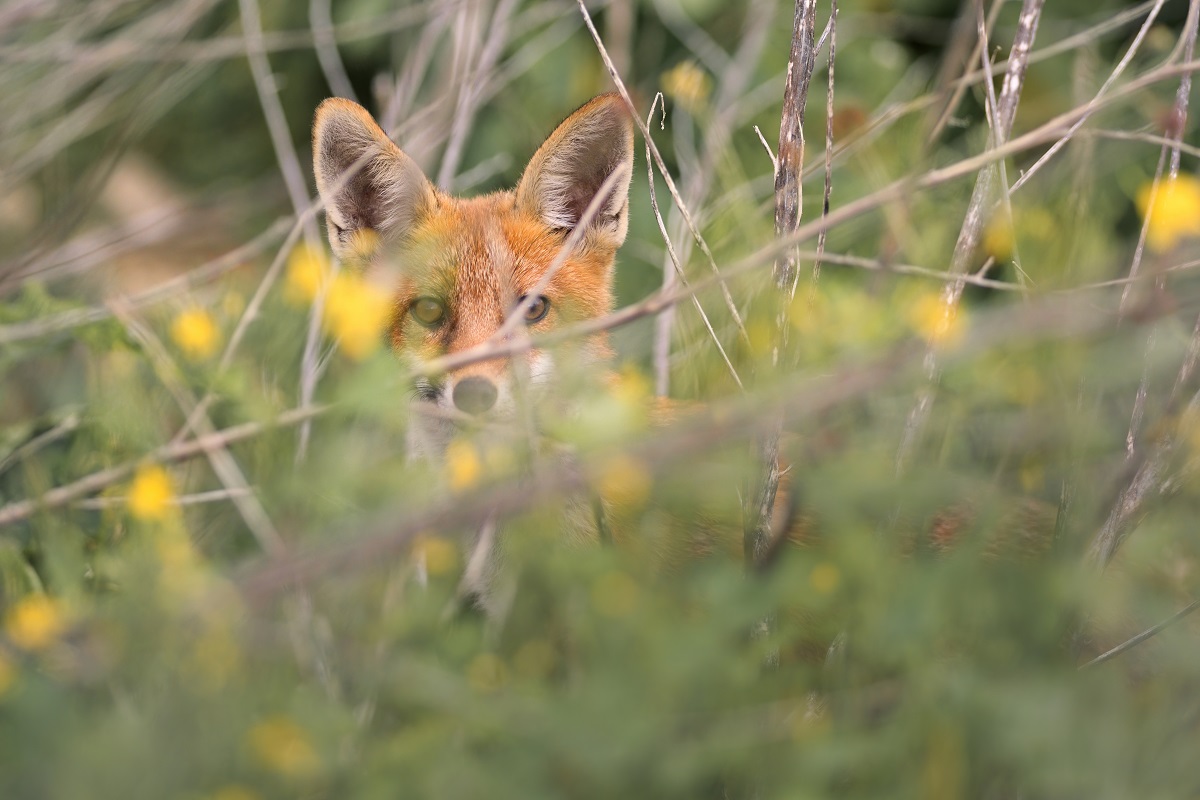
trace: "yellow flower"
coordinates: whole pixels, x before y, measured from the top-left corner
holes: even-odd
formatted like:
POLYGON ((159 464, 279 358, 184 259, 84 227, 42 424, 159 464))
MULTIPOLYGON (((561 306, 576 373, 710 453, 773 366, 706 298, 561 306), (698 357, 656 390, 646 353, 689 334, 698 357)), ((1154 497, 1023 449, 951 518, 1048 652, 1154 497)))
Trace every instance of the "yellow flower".
POLYGON ((982 248, 985 253, 1000 262, 1006 261, 1012 256, 1014 243, 1014 232, 1010 222, 1004 215, 997 215, 986 227, 983 235, 982 248))
POLYGON ((175 493, 172 480, 166 470, 157 465, 145 465, 138 469, 128 492, 127 503, 130 514, 137 519, 145 521, 160 521, 166 518, 173 508, 175 499, 175 493))
POLYGON ((692 112, 704 107, 711 92, 711 81, 708 76, 695 62, 689 60, 681 62, 662 76, 663 93, 673 99, 687 111, 692 112))
POLYGON ((336 275, 325 299, 323 322, 327 331, 339 339, 343 351, 353 359, 360 360, 369 355, 381 344, 382 334, 391 316, 393 303, 388 293, 370 283, 359 276, 343 272, 336 275))
POLYGON ((212 356, 219 345, 221 337, 220 332, 212 316, 205 309, 193 308, 176 315, 171 328, 171 338, 187 357, 193 360, 203 360, 212 356))
POLYGON ((426 569, 428 573, 435 576, 445 574, 453 570, 457 564, 458 560, 457 550, 453 543, 443 538, 430 536, 419 539, 414 547, 414 554, 419 558, 424 560, 426 569))
POLYGON ((831 594, 840 584, 841 576, 840 572, 836 566, 827 562, 821 562, 814 567, 810 575, 810 584, 815 591, 820 594, 831 594))
POLYGON ((916 332, 929 343, 936 346, 953 345, 962 337, 964 326, 963 313, 957 304, 949 304, 940 293, 928 292, 917 297, 910 307, 908 317, 911 325, 916 332))
POLYGON ((453 491, 460 491, 470 488, 477 484, 482 474, 482 465, 476 448, 470 443, 457 438, 448 445, 445 458, 445 467, 448 484, 453 491))
POLYGON ((1138 192, 1136 200, 1139 212, 1146 221, 1148 246, 1155 252, 1164 252, 1173 249, 1182 238, 1200 237, 1200 180, 1190 175, 1179 175, 1176 179, 1160 182, 1156 190, 1152 183, 1144 185, 1138 192))
POLYGON ((642 463, 626 455, 618 455, 609 459, 602 465, 598 476, 597 487, 601 496, 606 500, 624 507, 636 509, 642 506, 648 498, 653 478, 650 473, 642 463))
POLYGON ((65 630, 67 626, 66 619, 59 602, 42 594, 28 595, 17 603, 5 616, 5 631, 10 640, 19 647, 28 651, 35 651, 43 649, 55 641, 65 630))
POLYGON ((317 771, 320 765, 320 759, 305 730, 286 716, 274 716, 259 722, 247 733, 247 740, 251 753, 262 766, 285 777, 304 777, 317 771))
POLYGON ((329 262, 323 250, 309 248, 306 244, 300 244, 289 254, 284 290, 285 298, 294 304, 303 305, 311 303, 316 297, 330 274, 329 262))

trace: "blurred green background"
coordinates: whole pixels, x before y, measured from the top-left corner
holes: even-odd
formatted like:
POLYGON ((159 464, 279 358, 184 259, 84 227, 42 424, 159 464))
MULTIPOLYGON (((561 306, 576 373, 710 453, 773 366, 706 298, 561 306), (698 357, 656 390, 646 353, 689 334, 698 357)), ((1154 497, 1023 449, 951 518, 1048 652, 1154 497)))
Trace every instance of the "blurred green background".
MULTIPOLYGON (((977 173, 912 192, 829 229, 819 280, 807 239, 782 359, 770 365, 780 299, 770 279, 775 200, 768 144, 776 150, 794 7, 780 0, 612 0, 587 5, 640 113, 665 94, 647 125, 719 268, 740 268, 726 285, 747 326, 744 337, 712 285, 695 295, 747 389, 739 389, 691 300, 677 304, 666 361, 653 357, 653 317, 613 330, 621 385, 545 422, 546 440, 467 440, 440 466, 405 461, 410 378, 384 347, 355 359, 324 335, 299 285, 305 268, 321 268, 288 189, 313 200, 309 131, 314 107, 330 94, 354 94, 441 187, 469 195, 513 186, 532 151, 572 109, 613 85, 575 3, 555 0, 5 2, 0 12, 0 680, 0 796, 15 798, 434 798, 1183 797, 1198 794, 1200 652, 1188 618, 1108 662, 1080 669, 1092 657, 1186 608, 1196 593, 1197 435, 1195 359, 1200 222, 1195 113, 1177 114, 1181 70, 1102 107, 1051 160, 996 208, 964 266, 974 277, 953 320, 942 319, 940 297, 977 173), (755 473, 749 437, 785 408, 787 482, 808 538, 759 574, 740 563, 741 505, 755 473), (508 604, 501 614, 447 613, 491 496, 533 497, 501 522, 508 604), (563 507, 599 491, 629 507, 618 548, 563 542, 563 507), (1139 241, 1165 135, 1182 140, 1180 177, 1139 241), (702 402, 665 430, 647 422, 648 397, 665 382, 671 398, 702 402), (573 493, 534 490, 557 478, 554 448, 568 448, 581 466, 573 493), (1109 517, 1125 538, 1107 570, 1087 554, 1109 517), (927 395, 931 411, 910 440, 912 409, 927 395)), ((838 4, 830 210, 989 148, 986 83, 957 78, 980 67, 973 2, 847 0, 838 4)), ((1109 95, 1183 56, 1198 4, 1057 1, 1043 8, 1012 137, 1089 102, 1133 47, 1109 95)), ((671 265, 654 214, 639 135, 628 237, 616 269, 618 307, 655 293, 671 265)), ((818 54, 808 102, 802 223, 820 218, 824 196, 828 42, 818 54)), ((654 192, 691 282, 713 271, 656 174, 654 192)), ((1020 4, 987 4, 992 62, 1008 58, 1020 4)), ((1053 136, 1006 159, 994 185, 1010 186, 1046 152, 1053 136)), ((566 369, 563 393, 589 385, 566 369)))

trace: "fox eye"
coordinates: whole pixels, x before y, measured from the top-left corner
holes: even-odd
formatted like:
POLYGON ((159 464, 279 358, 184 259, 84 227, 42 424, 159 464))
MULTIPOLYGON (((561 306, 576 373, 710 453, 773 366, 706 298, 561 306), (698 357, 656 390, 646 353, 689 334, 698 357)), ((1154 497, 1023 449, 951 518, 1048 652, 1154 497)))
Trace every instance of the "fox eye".
POLYGON ((419 324, 429 328, 438 327, 444 321, 445 313, 445 307, 440 300, 430 297, 418 297, 410 307, 410 312, 419 324))
MULTIPOLYGON (((551 304, 549 299, 544 296, 538 296, 529 306, 524 315, 524 321, 528 324, 533 324, 539 322, 546 317, 550 309, 551 304)), ((527 301, 528 296, 522 296, 517 304, 520 305, 527 301)))

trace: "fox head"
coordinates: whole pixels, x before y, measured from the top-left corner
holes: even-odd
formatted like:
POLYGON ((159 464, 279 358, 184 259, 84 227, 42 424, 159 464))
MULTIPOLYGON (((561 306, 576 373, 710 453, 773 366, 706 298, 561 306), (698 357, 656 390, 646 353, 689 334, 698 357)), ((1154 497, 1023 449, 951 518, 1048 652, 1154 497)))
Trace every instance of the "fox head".
MULTIPOLYGON (((325 100, 316 111, 313 139, 315 177, 325 207, 329 239, 336 256, 349 268, 385 269, 398 277, 390 336, 393 349, 410 364, 466 350, 494 338, 513 311, 522 310, 525 329, 534 335, 611 311, 613 259, 628 230, 627 210, 633 151, 632 121, 619 94, 608 94, 594 98, 567 118, 534 154, 515 189, 475 198, 458 198, 438 190, 360 105, 340 98, 325 100), (574 231, 577 245, 564 255, 559 255, 574 231), (557 259, 559 263, 551 278, 543 280, 557 259)), ((418 379, 416 397, 444 409, 482 417, 511 415, 514 404, 513 359, 521 359, 532 389, 549 383, 556 367, 551 353, 533 349, 526 354, 473 363, 438 377, 418 379)), ((571 355, 586 362, 604 360, 611 354, 603 333, 582 341, 571 355)))

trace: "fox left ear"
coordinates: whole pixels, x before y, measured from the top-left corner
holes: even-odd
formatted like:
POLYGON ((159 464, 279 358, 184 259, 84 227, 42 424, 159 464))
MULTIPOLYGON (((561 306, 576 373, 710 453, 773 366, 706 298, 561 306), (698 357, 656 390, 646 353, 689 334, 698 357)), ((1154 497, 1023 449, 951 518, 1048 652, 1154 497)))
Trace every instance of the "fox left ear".
POLYGON ((580 222, 585 210, 612 175, 612 188, 590 221, 589 230, 602 234, 614 249, 624 241, 628 227, 627 209, 633 157, 633 128, 628 110, 619 94, 612 93, 598 96, 568 117, 536 152, 526 168, 516 190, 517 205, 540 217, 550 228, 573 230, 580 222))
POLYGON ((319 193, 324 201, 330 244, 340 259, 354 254, 362 232, 387 237, 402 237, 411 231, 420 217, 436 202, 433 188, 416 163, 392 142, 365 109, 349 100, 331 97, 318 107, 313 127, 314 170, 319 193))

